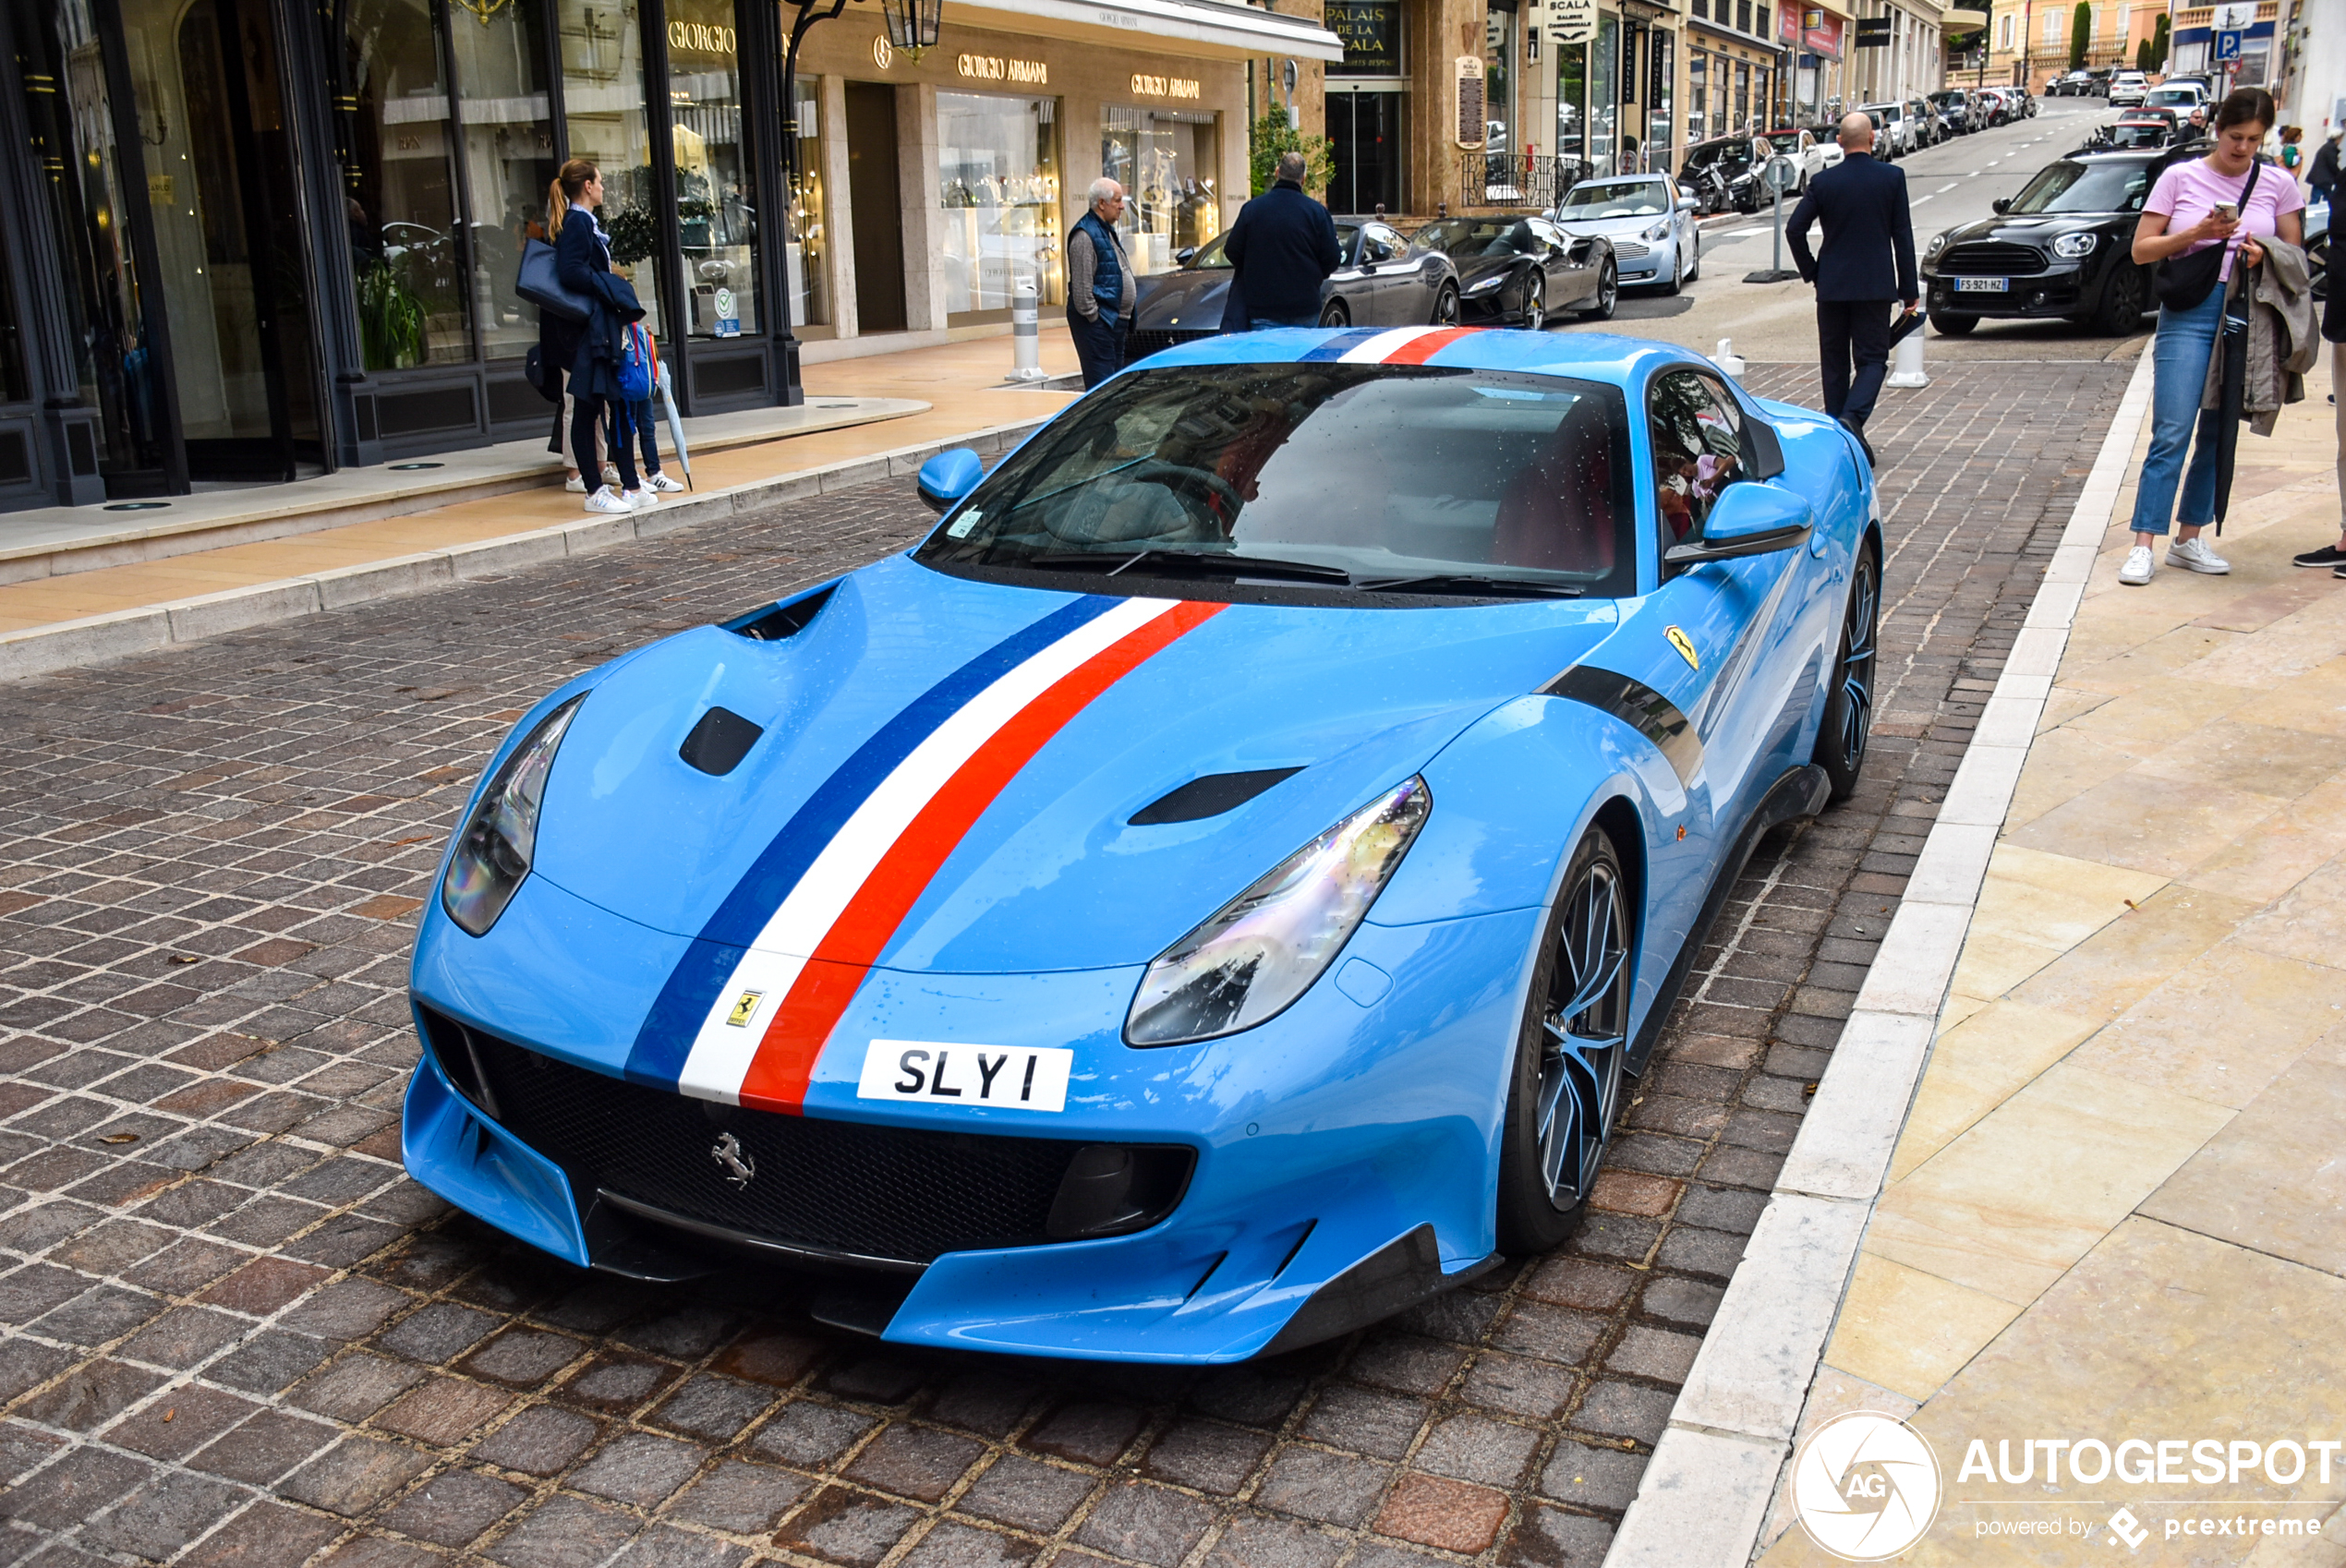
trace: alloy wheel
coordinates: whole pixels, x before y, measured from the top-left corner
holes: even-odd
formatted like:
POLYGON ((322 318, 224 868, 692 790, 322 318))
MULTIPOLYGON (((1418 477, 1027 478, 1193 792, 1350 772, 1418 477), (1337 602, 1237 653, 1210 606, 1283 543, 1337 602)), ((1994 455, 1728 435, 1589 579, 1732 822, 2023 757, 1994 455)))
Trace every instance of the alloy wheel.
POLYGON ((1587 1200, 1620 1105, 1626 1043, 1630 973, 1626 959, 1626 912, 1620 875, 1608 857, 1591 861, 1566 896, 1542 1032, 1534 1127, 1541 1178, 1552 1205, 1561 1212, 1587 1200))
POLYGON ((1832 706, 1838 727, 1832 740, 1842 772, 1854 778, 1863 765, 1868 742, 1878 654, 1877 636, 1879 578, 1868 561, 1855 573, 1844 619, 1844 651, 1836 675, 1838 694, 1843 700, 1832 706))
POLYGON ((1545 330, 1544 282, 1535 275, 1530 283, 1524 311, 1524 326, 1527 331, 1537 332, 1545 330))

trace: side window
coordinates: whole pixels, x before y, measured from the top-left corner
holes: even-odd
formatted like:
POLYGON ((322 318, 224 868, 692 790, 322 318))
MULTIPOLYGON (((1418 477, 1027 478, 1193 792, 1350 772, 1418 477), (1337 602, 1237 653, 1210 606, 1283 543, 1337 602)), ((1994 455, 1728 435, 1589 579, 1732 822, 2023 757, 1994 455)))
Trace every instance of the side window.
POLYGON ((1406 246, 1396 232, 1381 225, 1371 225, 1365 230, 1363 245, 1362 260, 1366 262, 1381 262, 1393 259, 1402 252, 1406 246))
POLYGON ((1731 395, 1699 372, 1680 369, 1658 377, 1650 397, 1650 419, 1660 548, 1663 549, 1699 535, 1720 493, 1729 485, 1750 476, 1740 411, 1731 395))

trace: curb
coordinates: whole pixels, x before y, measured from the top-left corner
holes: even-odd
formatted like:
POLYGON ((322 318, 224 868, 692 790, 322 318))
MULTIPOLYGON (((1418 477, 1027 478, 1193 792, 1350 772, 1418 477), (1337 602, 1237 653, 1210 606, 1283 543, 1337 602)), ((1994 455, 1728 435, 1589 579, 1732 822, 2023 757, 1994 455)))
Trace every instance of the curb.
POLYGON ((519 569, 715 521, 774 502, 801 499, 879 479, 912 476, 930 456, 964 445, 984 452, 1005 452, 1046 420, 1034 419, 981 428, 952 439, 900 448, 704 494, 623 516, 587 515, 582 521, 0 634, 0 681, 24 679, 352 606, 478 579, 502 576, 519 569))
POLYGON ((1605 1559, 1606 1568, 1743 1568, 1760 1551, 1767 1514, 1923 1068, 1981 886, 2151 399, 2152 366, 2147 355, 2138 364, 1994 691, 1978 723, 1798 1133, 1605 1559))

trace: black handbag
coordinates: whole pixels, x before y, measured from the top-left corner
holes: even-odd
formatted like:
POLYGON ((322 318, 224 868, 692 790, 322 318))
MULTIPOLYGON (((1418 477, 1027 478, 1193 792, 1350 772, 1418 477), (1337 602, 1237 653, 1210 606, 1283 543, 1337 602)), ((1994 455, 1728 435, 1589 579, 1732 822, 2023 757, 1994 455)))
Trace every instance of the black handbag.
MULTIPOLYGON (((2228 241, 2212 245, 2202 250, 2162 259, 2154 270, 2153 287, 2160 306, 2178 312, 2192 310, 2201 305, 2219 282, 2223 261, 2231 247, 2228 241)), ((2254 163, 2241 199, 2240 211, 2244 221, 2263 165, 2260 159, 2254 163)))
POLYGON ((585 323, 592 315, 592 301, 566 288, 560 280, 556 247, 543 240, 533 237, 525 240, 515 286, 515 293, 546 311, 571 321, 585 323))
POLYGON ((559 405, 562 400, 562 371, 545 364, 541 345, 532 344, 527 351, 524 364, 524 379, 550 403, 559 405))

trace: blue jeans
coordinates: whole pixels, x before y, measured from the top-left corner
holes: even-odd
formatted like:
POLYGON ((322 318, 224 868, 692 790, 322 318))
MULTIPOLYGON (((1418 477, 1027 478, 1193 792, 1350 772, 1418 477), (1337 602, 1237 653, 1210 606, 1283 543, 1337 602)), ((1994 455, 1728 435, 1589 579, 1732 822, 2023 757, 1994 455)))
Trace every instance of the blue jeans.
POLYGON ((2184 525, 2204 525, 2213 521, 2217 476, 2217 419, 2212 410, 2203 420, 2201 405, 2209 362, 2222 317, 2225 291, 2219 284, 2199 306, 2183 313, 2161 307, 2152 350, 2155 370, 2151 443, 2141 472, 2132 526, 2138 533, 2165 536, 2177 511, 2178 482, 2181 489, 2180 522, 2184 525))
POLYGON ((1258 317, 1250 320, 1250 331, 1267 331, 1287 328, 1312 328, 1320 324, 1317 315, 1288 319, 1258 317))

